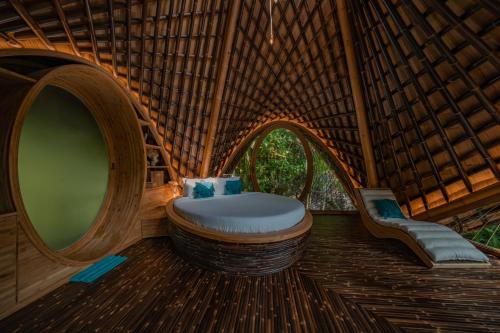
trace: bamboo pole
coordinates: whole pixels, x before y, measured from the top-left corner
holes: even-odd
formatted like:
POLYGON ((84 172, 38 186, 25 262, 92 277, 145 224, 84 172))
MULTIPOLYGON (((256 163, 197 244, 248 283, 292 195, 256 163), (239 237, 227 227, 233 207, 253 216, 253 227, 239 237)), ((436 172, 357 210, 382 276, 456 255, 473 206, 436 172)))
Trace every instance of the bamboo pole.
POLYGON ((221 108, 224 89, 229 67, 229 61, 231 57, 231 50, 232 44, 236 30, 237 20, 241 5, 241 0, 229 1, 229 4, 227 22, 222 49, 220 56, 220 60, 218 68, 218 74, 215 82, 216 82, 213 99, 210 106, 210 116, 205 147, 204 147, 202 163, 200 173, 201 177, 208 177, 209 171, 217 128, 217 124, 221 108))
POLYGON ((77 43, 73 35, 73 33, 69 25, 60 1, 61 0, 52 0, 52 2, 55 8, 59 18, 61 25, 62 25, 65 32, 68 40, 76 56, 81 56, 77 43))
POLYGON ((345 0, 337 0, 337 9, 346 58, 356 115, 359 130, 359 134, 364 160, 365 168, 367 173, 368 183, 368 187, 378 187, 378 179, 373 148, 370 135, 367 115, 363 95, 361 83, 361 78, 357 62, 350 23, 345 0))
POLYGON ((39 25, 35 21, 31 15, 21 1, 17 0, 10 0, 10 3, 15 10, 18 14, 21 19, 25 21, 28 26, 35 34, 39 39, 42 44, 49 50, 54 51, 55 49, 53 45, 39 25))

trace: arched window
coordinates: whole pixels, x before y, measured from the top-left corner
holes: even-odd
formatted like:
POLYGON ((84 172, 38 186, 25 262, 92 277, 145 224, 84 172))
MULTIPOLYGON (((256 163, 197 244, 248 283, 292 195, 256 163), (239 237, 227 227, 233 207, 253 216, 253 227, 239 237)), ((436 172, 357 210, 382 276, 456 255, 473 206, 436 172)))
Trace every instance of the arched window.
POLYGON ((252 141, 241 155, 237 164, 233 170, 233 174, 240 176, 246 191, 261 191, 296 198, 304 202, 307 208, 313 210, 354 210, 355 208, 349 196, 343 187, 335 172, 331 167, 326 156, 297 129, 293 128, 272 127, 265 130, 252 141))

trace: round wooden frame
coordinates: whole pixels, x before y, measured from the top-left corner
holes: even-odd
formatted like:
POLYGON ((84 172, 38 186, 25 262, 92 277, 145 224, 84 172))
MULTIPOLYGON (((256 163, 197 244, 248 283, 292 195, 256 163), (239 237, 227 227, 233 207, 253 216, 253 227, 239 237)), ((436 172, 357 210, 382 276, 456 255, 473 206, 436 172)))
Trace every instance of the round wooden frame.
POLYGON ((42 253, 58 262, 74 265, 84 265, 94 261, 112 252, 126 237, 136 219, 144 188, 145 174, 145 152, 142 143, 142 134, 133 105, 128 97, 109 74, 90 66, 76 64, 62 66, 38 73, 31 84, 22 89, 23 93, 15 96, 8 104, 12 125, 8 148, 8 168, 12 200, 15 208, 20 216, 19 222, 28 237, 42 253), (78 98, 91 112, 102 134, 107 147, 109 166, 108 188, 99 213, 90 229, 76 242, 62 251, 55 251, 49 248, 40 237, 31 223, 23 203, 18 177, 18 151, 21 132, 26 114, 41 91, 48 85, 56 86, 69 92, 78 98))
MULTIPOLYGON (((328 159, 332 162, 342 184, 353 201, 356 202, 356 198, 353 190, 359 186, 351 176, 345 170, 344 166, 319 137, 313 132, 300 124, 286 120, 275 120, 262 125, 252 131, 235 147, 234 147, 229 156, 225 161, 218 175, 222 175, 231 172, 238 162, 244 152, 248 149, 254 140, 258 139, 264 135, 262 133, 279 128, 284 128, 292 131, 296 134, 299 133, 303 138, 307 138, 312 143, 316 145, 327 155, 328 159)), ((311 185, 312 187, 313 173, 310 177, 311 185)), ((305 199, 309 193, 308 191, 305 195, 305 199)), ((251 179, 253 186, 255 182, 251 179)), ((310 145, 308 141, 308 146, 310 149, 310 145)), ((315 168, 311 168, 313 172, 315 168)))
POLYGON ((166 212, 170 222, 169 229, 169 235, 173 242, 176 250, 183 258, 195 264, 211 270, 221 271, 235 275, 263 275, 273 273, 284 269, 294 264, 302 256, 312 225, 312 214, 307 210, 303 220, 294 226, 285 230, 262 234, 250 233, 226 233, 205 228, 189 221, 176 212, 173 204, 176 198, 169 201, 166 207, 166 212))

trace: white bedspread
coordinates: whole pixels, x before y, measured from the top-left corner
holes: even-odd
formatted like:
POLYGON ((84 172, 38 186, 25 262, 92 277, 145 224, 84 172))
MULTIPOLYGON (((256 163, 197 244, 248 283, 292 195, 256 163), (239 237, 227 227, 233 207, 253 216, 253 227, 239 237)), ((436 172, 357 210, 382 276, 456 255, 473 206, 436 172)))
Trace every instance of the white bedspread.
POLYGON ((178 198, 174 202, 174 207, 176 212, 192 222, 210 229, 231 233, 264 233, 282 230, 289 228, 295 225, 303 219, 305 215, 305 209, 303 204, 297 200, 281 196, 271 194, 255 192, 247 192, 237 195, 217 195, 211 198, 195 199, 187 197, 178 198))

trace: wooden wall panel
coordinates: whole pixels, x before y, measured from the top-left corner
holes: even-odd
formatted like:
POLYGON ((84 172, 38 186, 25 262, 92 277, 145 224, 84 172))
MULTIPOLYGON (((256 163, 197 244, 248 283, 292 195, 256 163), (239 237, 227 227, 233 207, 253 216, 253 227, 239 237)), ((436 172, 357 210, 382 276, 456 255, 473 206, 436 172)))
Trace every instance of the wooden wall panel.
POLYGON ((142 237, 144 238, 155 237, 168 236, 168 221, 165 217, 157 219, 145 219, 141 221, 142 229, 142 237))
POLYGON ((72 266, 68 266, 56 263, 48 258, 37 249, 29 239, 20 226, 18 228, 18 258, 17 262, 18 278, 17 293, 18 291, 18 302, 22 303, 39 297, 65 282, 73 274, 83 268, 83 266, 78 267, 72 266))
POLYGON ((0 215, 0 313, 7 310, 15 305, 16 301, 16 239, 17 217, 17 213, 0 215))
MULTIPOLYGON (((113 194, 110 201, 118 205, 114 208, 104 202, 102 211, 110 212, 108 217, 102 218, 103 228, 112 225, 111 220, 116 220, 116 226, 109 235, 109 249, 98 253, 93 253, 103 239, 103 233, 89 231, 80 241, 72 245, 88 240, 91 259, 62 260, 69 258, 68 249, 57 252, 50 250, 39 237, 22 208, 22 198, 18 189, 13 185, 18 178, 16 173, 17 167, 16 163, 7 164, 7 160, 16 161, 15 134, 20 131, 21 123, 12 119, 21 119, 19 110, 21 104, 33 90, 33 84, 39 86, 41 81, 56 72, 68 74, 71 67, 93 72, 92 78, 97 79, 96 68, 87 64, 55 68, 57 64, 71 62, 72 58, 62 60, 53 54, 36 54, 30 56, 38 56, 43 60, 33 61, 28 53, 21 54, 3 53, 0 57, 0 96, 4 97, 1 101, 2 108, 0 126, 5 131, 0 131, 0 155, 4 156, 0 166, 0 213, 10 213, 6 215, 0 215, 0 318, 5 317, 68 281, 71 276, 89 265, 103 256, 116 253, 142 239, 142 225, 138 213, 144 205, 151 207, 149 201, 141 201, 144 188, 146 166, 144 144, 139 127, 146 122, 137 109, 133 110, 128 98, 108 74, 102 73, 107 78, 99 81, 102 89, 113 96, 113 111, 121 113, 122 120, 117 119, 116 115, 106 114, 98 115, 107 123, 112 121, 116 136, 111 137, 106 126, 100 128, 104 136, 110 139, 107 143, 113 153, 127 149, 127 153, 112 160, 112 169, 120 176, 112 178, 110 183, 118 184, 111 191, 126 198, 126 202, 120 203, 113 194), (41 69, 45 66, 52 68, 51 72, 40 78, 41 69), (119 216, 126 211, 130 212, 129 221, 119 216), (17 65, 16 72, 2 67, 12 66, 12 62, 17 65), (130 184, 136 184, 136 190, 132 192, 127 190, 130 184), (126 142, 131 134, 137 137, 131 142, 126 142), (130 159, 136 156, 135 163, 130 159), (15 200, 10 200, 11 193, 15 200), (109 83, 107 88, 102 85, 109 83), (131 153, 130 149, 134 150, 135 154, 131 153), (124 177, 121 182, 118 177, 124 177)), ((75 87, 66 86, 73 94, 88 102, 91 110, 105 110, 103 98, 93 94, 80 83, 75 87), (83 99, 80 93, 93 96, 83 99)), ((164 187, 165 192, 154 190, 152 194, 157 193, 156 205, 161 205, 161 199, 170 188, 164 187)), ((63 77, 56 78, 56 85, 68 84, 63 77)), ((163 161, 167 160, 162 153, 163 161)))
POLYGON ((142 227, 142 238, 165 236, 169 233, 167 229, 168 223, 165 208, 166 203, 177 194, 180 194, 180 189, 174 182, 166 185, 146 190, 143 197, 140 214, 139 213, 142 227))

